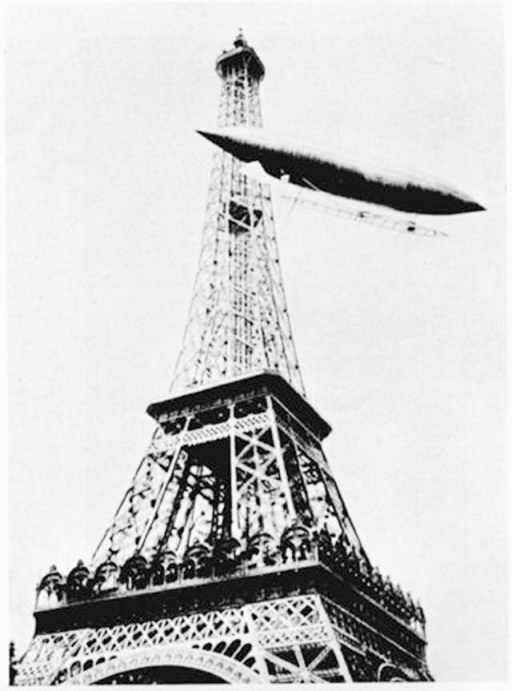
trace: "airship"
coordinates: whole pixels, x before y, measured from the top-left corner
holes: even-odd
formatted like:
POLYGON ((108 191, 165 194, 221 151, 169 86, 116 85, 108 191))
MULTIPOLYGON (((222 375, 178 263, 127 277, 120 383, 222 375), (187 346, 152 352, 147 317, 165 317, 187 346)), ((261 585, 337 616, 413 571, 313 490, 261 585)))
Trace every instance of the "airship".
POLYGON ((394 210, 411 214, 442 215, 458 214, 485 210, 483 206, 450 185, 415 174, 393 170, 386 165, 371 163, 337 150, 331 151, 299 145, 265 129, 238 126, 213 129, 201 129, 196 131, 202 136, 246 164, 258 162, 268 175, 298 186, 353 200, 390 208, 394 210))

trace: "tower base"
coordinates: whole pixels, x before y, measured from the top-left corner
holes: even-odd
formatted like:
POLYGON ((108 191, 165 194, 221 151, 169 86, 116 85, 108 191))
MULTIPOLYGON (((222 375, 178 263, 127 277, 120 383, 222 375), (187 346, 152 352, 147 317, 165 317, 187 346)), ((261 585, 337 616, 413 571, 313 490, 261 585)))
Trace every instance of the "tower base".
POLYGON ((308 559, 229 578, 194 579, 185 586, 165 587, 125 594, 96 602, 83 602, 36 613, 37 632, 18 669, 17 685, 126 683, 187 683, 216 682, 243 683, 377 681, 419 681, 432 679, 424 662, 424 641, 420 635, 394 617, 317 559, 308 559))

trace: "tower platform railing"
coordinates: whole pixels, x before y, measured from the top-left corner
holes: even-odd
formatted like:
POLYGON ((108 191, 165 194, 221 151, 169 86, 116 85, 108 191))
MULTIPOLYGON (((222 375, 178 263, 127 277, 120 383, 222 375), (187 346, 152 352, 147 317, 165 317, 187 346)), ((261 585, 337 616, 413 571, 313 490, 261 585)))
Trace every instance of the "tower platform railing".
POLYGON ((248 541, 245 550, 241 550, 238 541, 232 539, 225 548, 213 553, 206 544, 192 546, 187 554, 179 561, 174 554, 161 555, 150 561, 139 554, 129 558, 121 568, 111 562, 102 563, 92 574, 81 560, 65 578, 54 565, 41 581, 36 590, 36 615, 45 611, 75 606, 93 601, 105 601, 167 591, 173 591, 250 578, 251 576, 284 575, 314 567, 320 567, 340 579, 363 598, 373 603, 385 616, 390 617, 425 642, 425 617, 421 605, 415 602, 387 577, 383 578, 378 568, 372 566, 350 549, 345 549, 341 539, 334 545, 325 530, 315 535, 303 526, 295 525, 285 531, 279 544, 272 549, 270 535, 260 535, 248 541))

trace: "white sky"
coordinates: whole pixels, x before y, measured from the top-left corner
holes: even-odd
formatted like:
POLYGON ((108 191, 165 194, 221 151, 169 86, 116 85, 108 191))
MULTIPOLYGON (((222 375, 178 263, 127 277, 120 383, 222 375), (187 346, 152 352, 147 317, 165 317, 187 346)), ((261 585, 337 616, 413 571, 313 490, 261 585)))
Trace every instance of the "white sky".
POLYGON ((240 25, 268 68, 261 92, 265 123, 270 127, 357 149, 446 179, 488 207, 487 213, 432 221, 451 238, 428 240, 361 226, 276 200, 279 244, 294 333, 309 399, 335 428, 324 447, 352 516, 372 561, 423 602, 427 617, 430 669, 438 680, 503 679, 506 668, 506 536, 504 429, 505 405, 505 324, 504 137, 501 11, 492 2, 387 2, 291 3, 128 4, 15 7, 8 14, 6 103, 7 115, 10 468, 9 472, 11 633, 22 651, 31 635, 35 583, 54 562, 64 571, 91 555, 143 455, 154 426, 143 410, 150 402, 165 396, 181 341, 196 267, 212 149, 193 129, 215 122, 220 82, 213 69, 215 57, 231 43, 240 25))

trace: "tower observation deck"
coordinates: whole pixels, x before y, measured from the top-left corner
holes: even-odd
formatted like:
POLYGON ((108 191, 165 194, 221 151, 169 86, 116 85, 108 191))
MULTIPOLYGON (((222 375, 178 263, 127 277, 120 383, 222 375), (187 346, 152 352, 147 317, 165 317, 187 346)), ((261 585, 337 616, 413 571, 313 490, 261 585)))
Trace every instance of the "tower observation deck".
POLYGON ((223 80, 228 81, 234 77, 242 75, 249 80, 253 80, 258 84, 264 76, 265 72, 264 66, 262 62, 254 49, 248 45, 241 31, 233 43, 234 47, 230 50, 226 50, 216 59, 216 69, 217 73, 223 80))
MULTIPOLYGON (((187 323, 168 398, 151 404, 146 411, 157 423, 150 445, 91 559, 62 574, 54 565, 36 586, 35 635, 15 669, 17 684, 269 682, 416 681, 431 679, 426 662, 425 618, 421 606, 371 564, 323 452, 322 443, 331 427, 306 399, 285 298, 269 187, 245 176, 238 161, 227 152, 214 153, 200 257, 187 323)), ((239 33, 232 48, 216 59, 216 71, 221 80, 218 126, 262 126, 259 87, 266 70, 256 52, 239 33)))

